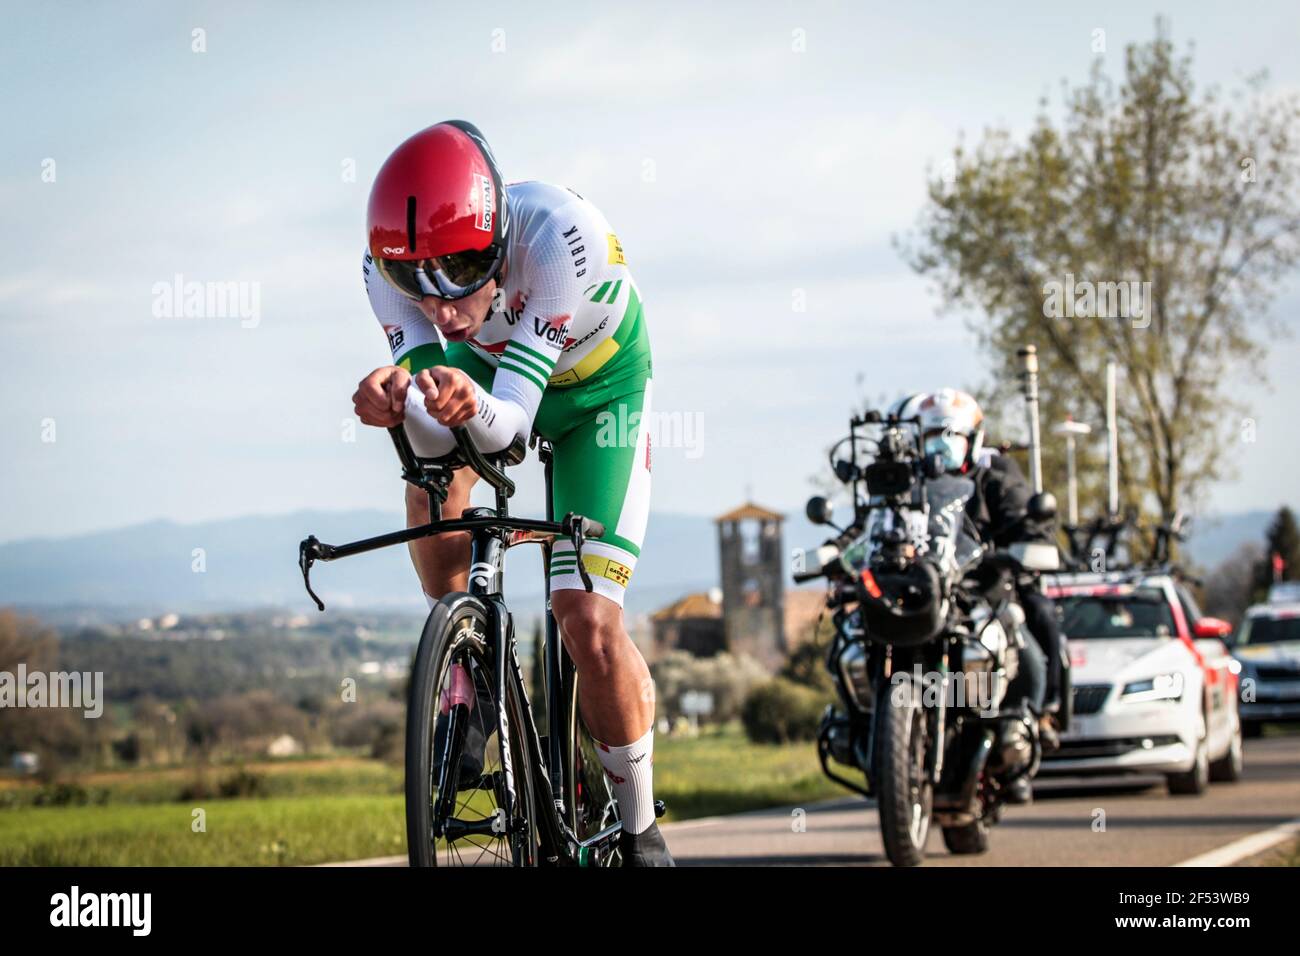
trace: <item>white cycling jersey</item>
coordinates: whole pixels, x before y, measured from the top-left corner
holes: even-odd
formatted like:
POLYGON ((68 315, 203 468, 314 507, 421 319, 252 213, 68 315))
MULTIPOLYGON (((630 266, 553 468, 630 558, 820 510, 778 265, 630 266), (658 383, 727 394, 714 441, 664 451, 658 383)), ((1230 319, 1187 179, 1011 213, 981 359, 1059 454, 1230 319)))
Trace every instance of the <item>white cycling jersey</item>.
MULTIPOLYGON (((599 378, 620 362, 612 361, 620 351, 638 347, 630 331, 639 316, 639 299, 619 241, 603 215, 590 203, 570 190, 538 182, 524 182, 507 185, 512 221, 503 270, 490 312, 479 333, 466 344, 496 370, 490 392, 476 384, 479 400, 478 415, 465 425, 480 449, 489 453, 504 449, 517 437, 527 438, 546 387, 571 388, 599 378)), ((432 345, 445 350, 446 341, 415 304, 378 276, 368 250, 363 260, 363 274, 371 307, 387 334, 396 365, 419 371, 419 350, 432 345)), ((417 455, 437 458, 455 447, 451 433, 425 412, 422 395, 413 387, 407 398, 407 430, 417 455)))

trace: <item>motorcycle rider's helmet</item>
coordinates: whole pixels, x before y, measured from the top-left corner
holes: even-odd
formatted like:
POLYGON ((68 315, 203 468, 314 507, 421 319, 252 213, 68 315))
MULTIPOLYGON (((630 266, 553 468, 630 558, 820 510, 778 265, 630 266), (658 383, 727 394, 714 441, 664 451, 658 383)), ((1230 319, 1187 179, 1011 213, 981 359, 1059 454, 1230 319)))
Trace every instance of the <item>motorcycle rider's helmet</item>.
POLYGON ((967 393, 950 388, 944 388, 922 398, 916 406, 921 422, 924 454, 938 456, 946 471, 965 471, 977 461, 983 449, 984 431, 982 411, 973 397, 967 393))
POLYGON ((886 416, 904 420, 917 417, 920 404, 928 397, 928 393, 922 392, 907 394, 894 402, 886 409, 886 416))
POLYGON ((436 124, 409 137, 394 150, 377 173, 369 198, 367 224, 369 251, 381 275, 403 295, 417 301, 428 295, 451 300, 470 295, 488 283, 503 267, 511 216, 505 187, 493 153, 479 130, 467 121, 453 120, 436 124))

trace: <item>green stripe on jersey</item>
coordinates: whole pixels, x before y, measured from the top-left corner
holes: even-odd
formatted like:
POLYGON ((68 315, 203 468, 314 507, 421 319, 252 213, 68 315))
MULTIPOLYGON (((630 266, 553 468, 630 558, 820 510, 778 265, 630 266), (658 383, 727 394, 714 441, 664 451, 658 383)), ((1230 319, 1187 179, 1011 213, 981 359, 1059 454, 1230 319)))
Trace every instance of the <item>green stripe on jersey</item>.
POLYGON ((512 348, 517 349, 538 360, 548 369, 553 367, 556 361, 556 357, 551 357, 537 351, 515 340, 511 340, 508 344, 507 349, 512 348))
POLYGON ((518 374, 535 384, 540 390, 545 391, 546 387, 546 380, 530 367, 522 365, 508 356, 503 355, 499 362, 498 367, 518 374))
POLYGON ((550 376, 551 366, 548 366, 524 353, 507 347, 503 354, 503 357, 509 358, 512 362, 532 368, 544 377, 550 376))

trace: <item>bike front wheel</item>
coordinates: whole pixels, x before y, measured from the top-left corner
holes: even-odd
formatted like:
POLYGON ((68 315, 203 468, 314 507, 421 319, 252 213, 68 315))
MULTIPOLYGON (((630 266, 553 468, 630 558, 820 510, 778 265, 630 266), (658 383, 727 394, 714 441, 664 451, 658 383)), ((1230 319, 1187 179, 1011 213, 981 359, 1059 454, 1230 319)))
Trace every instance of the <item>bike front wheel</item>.
POLYGON ((408 851, 410 866, 536 866, 538 847, 533 770, 523 739, 522 695, 514 680, 507 677, 505 699, 498 699, 494 648, 489 640, 488 613, 479 602, 455 596, 436 605, 425 624, 412 671, 407 705, 405 786, 408 851))

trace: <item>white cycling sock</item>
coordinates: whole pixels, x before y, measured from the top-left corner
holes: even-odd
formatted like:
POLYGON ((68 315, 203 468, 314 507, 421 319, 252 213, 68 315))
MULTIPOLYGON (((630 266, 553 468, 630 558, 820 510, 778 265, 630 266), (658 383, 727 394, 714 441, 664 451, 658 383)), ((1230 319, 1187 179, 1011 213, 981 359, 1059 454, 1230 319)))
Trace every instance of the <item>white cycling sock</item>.
POLYGON ((630 744, 622 746, 610 746, 593 739, 598 757, 605 770, 618 802, 624 829, 634 835, 644 832, 655 822, 652 788, 653 754, 653 725, 644 736, 630 744))

